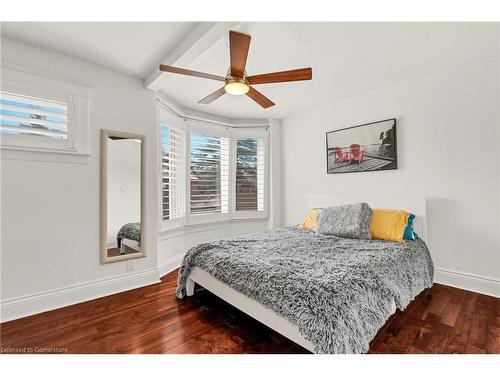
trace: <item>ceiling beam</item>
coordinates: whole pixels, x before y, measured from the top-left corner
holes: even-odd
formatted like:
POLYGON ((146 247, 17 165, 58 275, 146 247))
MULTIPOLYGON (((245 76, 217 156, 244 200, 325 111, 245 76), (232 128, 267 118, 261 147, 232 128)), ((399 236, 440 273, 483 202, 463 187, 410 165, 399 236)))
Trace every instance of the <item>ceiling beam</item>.
POLYGON ((164 74, 159 69, 159 64, 171 65, 181 67, 187 67, 192 61, 222 38, 228 35, 229 30, 233 29, 239 24, 236 22, 201 22, 196 25, 188 35, 155 66, 151 74, 145 80, 145 86, 154 91, 159 91, 172 76, 172 74, 164 74))

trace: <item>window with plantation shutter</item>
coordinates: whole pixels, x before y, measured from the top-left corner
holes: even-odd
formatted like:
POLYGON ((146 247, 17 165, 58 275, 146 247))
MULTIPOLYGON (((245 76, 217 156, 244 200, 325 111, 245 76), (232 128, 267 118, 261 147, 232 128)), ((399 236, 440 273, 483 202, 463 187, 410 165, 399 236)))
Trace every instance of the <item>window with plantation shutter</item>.
POLYGON ((39 137, 61 140, 67 140, 68 136, 68 108, 66 103, 56 102, 2 91, 0 101, 0 134, 5 135, 9 135, 39 137))
POLYGON ((190 215, 211 214, 227 214, 229 210, 229 137, 210 135, 195 131, 192 131, 190 139, 190 215))
POLYGON ((236 211, 255 211, 260 212, 264 211, 265 177, 265 140, 261 138, 236 138, 236 144, 235 197, 235 203, 236 211))
POLYGON ((162 220, 170 220, 184 217, 185 209, 185 162, 185 131, 179 127, 177 127, 161 122, 161 178, 162 200, 162 220))
POLYGON ((2 62, 0 81, 0 146, 3 158, 22 160, 87 163, 89 155, 89 107, 91 95, 90 88, 82 84, 73 83, 70 77, 55 78, 50 74, 30 68, 27 72, 23 66, 2 62))
POLYGON ((180 227, 186 227, 236 220, 244 220, 267 219, 269 208, 269 144, 270 134, 267 126, 223 126, 206 121, 184 117, 171 108, 160 98, 158 104, 158 123, 160 127, 161 143, 161 172, 159 180, 161 184, 161 216, 160 230, 165 231, 180 227))

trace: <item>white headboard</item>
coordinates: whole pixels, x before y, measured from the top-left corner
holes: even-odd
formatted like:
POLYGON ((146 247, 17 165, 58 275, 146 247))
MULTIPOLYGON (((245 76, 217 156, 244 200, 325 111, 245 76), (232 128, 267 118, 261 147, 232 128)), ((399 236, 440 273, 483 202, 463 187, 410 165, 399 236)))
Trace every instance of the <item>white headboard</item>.
POLYGON ((306 214, 314 208, 320 208, 360 202, 366 202, 373 208, 378 208, 401 209, 412 213, 417 216, 414 221, 414 230, 422 239, 427 240, 426 225, 426 201, 424 195, 404 193, 385 193, 363 192, 339 192, 334 193, 306 193, 306 214))

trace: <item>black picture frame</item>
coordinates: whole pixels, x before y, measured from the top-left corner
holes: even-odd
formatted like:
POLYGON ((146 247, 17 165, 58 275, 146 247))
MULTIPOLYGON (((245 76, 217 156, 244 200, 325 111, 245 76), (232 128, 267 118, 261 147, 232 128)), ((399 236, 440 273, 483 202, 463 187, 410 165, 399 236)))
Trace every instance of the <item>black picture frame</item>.
POLYGON ((397 144, 397 122, 396 118, 391 118, 330 131, 326 133, 326 162, 327 174, 352 173, 377 171, 398 169, 397 144))

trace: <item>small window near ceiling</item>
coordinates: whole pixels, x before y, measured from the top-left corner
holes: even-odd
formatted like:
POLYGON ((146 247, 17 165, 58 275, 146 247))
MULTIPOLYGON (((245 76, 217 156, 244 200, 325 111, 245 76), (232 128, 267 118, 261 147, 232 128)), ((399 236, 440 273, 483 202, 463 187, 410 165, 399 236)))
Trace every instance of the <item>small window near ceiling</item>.
POLYGON ((0 101, 0 133, 3 136, 34 137, 58 140, 68 140, 68 109, 66 103, 51 101, 40 98, 36 98, 2 91, 0 101))
POLYGON ((206 214, 228 214, 229 188, 229 138, 209 135, 194 132, 191 133, 190 152, 190 212, 193 215, 206 214))
POLYGON ((185 132, 181 129, 162 122, 160 125, 161 129, 161 153, 162 209, 162 220, 170 220, 184 217, 185 207, 185 197, 184 193, 185 187, 185 179, 184 181, 185 169, 184 162, 185 156, 184 152, 185 142, 185 132))
POLYGON ((240 138, 236 140, 236 189, 235 193, 236 205, 236 211, 264 211, 265 178, 264 139, 256 138, 240 138))

